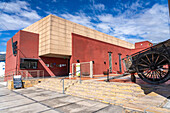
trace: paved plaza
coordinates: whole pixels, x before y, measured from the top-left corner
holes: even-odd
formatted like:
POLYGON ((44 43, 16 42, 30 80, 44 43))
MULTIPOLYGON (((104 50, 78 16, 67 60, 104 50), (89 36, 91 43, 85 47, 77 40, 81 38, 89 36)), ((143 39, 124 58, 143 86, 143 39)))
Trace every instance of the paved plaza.
POLYGON ((122 107, 116 106, 111 105, 95 101, 85 99, 67 95, 55 92, 45 90, 33 87, 24 89, 19 89, 11 91, 2 85, 0 85, 0 113, 107 113, 122 113, 124 109, 122 107))

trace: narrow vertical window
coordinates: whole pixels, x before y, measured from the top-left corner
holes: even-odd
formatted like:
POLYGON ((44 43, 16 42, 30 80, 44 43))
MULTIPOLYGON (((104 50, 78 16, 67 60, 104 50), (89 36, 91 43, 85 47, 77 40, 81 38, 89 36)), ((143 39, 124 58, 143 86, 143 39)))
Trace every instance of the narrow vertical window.
POLYGON ((122 72, 122 68, 121 61, 121 54, 117 54, 119 55, 119 71, 122 72))
POLYGON ((112 52, 108 52, 109 54, 109 70, 111 74, 112 72, 112 52))

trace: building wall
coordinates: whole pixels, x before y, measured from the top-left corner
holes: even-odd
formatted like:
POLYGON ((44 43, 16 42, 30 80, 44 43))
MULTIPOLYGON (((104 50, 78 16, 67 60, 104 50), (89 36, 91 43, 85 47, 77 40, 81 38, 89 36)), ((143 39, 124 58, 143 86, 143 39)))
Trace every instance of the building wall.
MULTIPOLYGON (((12 71, 16 71, 17 69, 17 63, 18 65, 17 61, 18 61, 17 57, 13 55, 12 44, 12 39, 9 39, 8 43, 7 41, 6 52, 6 58, 5 67, 6 65, 5 70, 5 75, 11 73, 12 71)), ((15 34, 12 38, 13 38, 13 42, 18 41, 18 47, 19 49, 20 41, 19 39, 20 35, 20 30, 19 32, 15 34)))
MULTIPOLYGON (((118 70, 119 72, 119 55, 117 54, 122 54, 121 57, 122 58, 127 56, 125 55, 130 55, 131 51, 131 49, 129 49, 115 45, 100 41, 96 40, 90 38, 75 34, 72 34, 72 43, 73 47, 72 48, 72 52, 71 63, 77 63, 77 60, 80 60, 80 62, 85 62, 94 61, 93 68, 93 73, 96 74, 101 74, 108 69, 109 69, 109 56, 108 52, 112 52, 112 70, 117 72, 118 70), (106 62, 106 64, 103 63, 106 62)), ((121 61, 122 67, 122 72, 123 70, 123 64, 121 61)))
POLYGON ((144 42, 139 42, 135 43, 135 49, 130 50, 132 51, 131 54, 138 52, 142 50, 150 47, 154 45, 150 42, 148 41, 142 41, 144 42))
MULTIPOLYGON (((12 72, 20 71, 25 70, 43 70, 45 76, 50 76, 67 75, 68 73, 68 60, 66 59, 61 58, 45 57, 39 57, 38 53, 39 43, 39 35, 37 34, 21 30, 13 36, 13 42, 18 41, 17 48, 18 46, 18 52, 17 56, 14 56, 13 53, 12 49, 12 45, 11 38, 7 43, 6 60, 6 65, 5 74, 7 75, 12 72), (38 64, 38 68, 36 69, 20 69, 20 60, 21 58, 34 59, 39 59, 38 64), (51 63, 59 65, 60 64, 66 64, 66 66, 60 67, 56 67, 56 65, 52 67, 48 67, 45 65, 42 64, 48 64, 50 65, 51 63), (41 61, 43 62, 40 62, 41 61)), ((29 76, 31 76, 30 74, 29 76)))
POLYGON ((52 54, 54 57, 63 55, 64 56, 71 56, 72 54, 72 35, 70 34, 74 33, 77 34, 94 39, 112 44, 118 45, 124 47, 131 49, 134 49, 134 44, 130 43, 125 41, 106 34, 100 32, 78 24, 72 22, 59 17, 52 15, 50 15, 46 17, 31 25, 24 29, 23 30, 32 32, 37 33, 40 35, 39 40, 40 38, 39 45, 39 56, 46 56, 50 54, 52 54))
POLYGON ((50 16, 48 16, 40 20, 35 23, 24 29, 22 30, 34 33, 38 33, 39 35, 39 56, 44 55, 48 53, 50 53, 50 40, 51 24, 51 20, 50 16))
MULTIPOLYGON (((47 57, 40 57, 42 61, 43 60, 44 63, 49 65, 49 67, 48 68, 52 71, 55 76, 57 76, 68 75, 69 71, 68 73, 68 59, 61 58, 47 57), (59 66, 62 64, 66 64, 66 66, 59 66)), ((40 64, 42 63, 39 63, 38 68, 41 70, 45 70, 45 68, 40 64)), ((51 76, 46 70, 45 72, 45 76, 51 76)))

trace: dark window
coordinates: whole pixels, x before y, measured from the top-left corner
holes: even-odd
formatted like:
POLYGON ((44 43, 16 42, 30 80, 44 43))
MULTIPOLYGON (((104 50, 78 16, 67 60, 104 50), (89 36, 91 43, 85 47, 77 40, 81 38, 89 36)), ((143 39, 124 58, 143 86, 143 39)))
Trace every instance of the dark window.
POLYGON ((121 59, 121 54, 119 54, 119 71, 122 72, 121 59))
POLYGON ((112 72, 112 54, 113 53, 109 52, 109 71, 112 72))
POLYGON ((37 64, 38 60, 25 59, 21 59, 20 68, 21 69, 37 69, 37 64))

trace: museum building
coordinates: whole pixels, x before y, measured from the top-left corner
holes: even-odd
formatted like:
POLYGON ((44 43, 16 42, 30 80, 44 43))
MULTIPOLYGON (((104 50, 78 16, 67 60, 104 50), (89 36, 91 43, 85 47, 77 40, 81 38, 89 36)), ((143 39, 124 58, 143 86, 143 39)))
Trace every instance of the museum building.
MULTIPOLYGON (((28 74, 33 77, 34 73, 37 73, 36 76, 53 76, 58 76, 67 75, 72 72, 76 70, 73 68, 74 64, 80 63, 80 68, 84 64, 89 62, 92 67, 90 72, 90 68, 86 69, 84 68, 84 73, 88 75, 92 70, 92 75, 99 75, 108 69, 110 73, 123 73, 124 71, 123 63, 121 59, 127 56, 146 48, 147 48, 153 45, 149 41, 140 42, 133 44, 123 40, 114 37, 92 29, 59 17, 52 15, 48 15, 48 16, 23 29, 19 31, 7 42, 6 55, 6 59, 5 76, 12 74, 10 73, 21 74, 28 74)), ((88 65, 83 67, 90 67, 88 65)))

